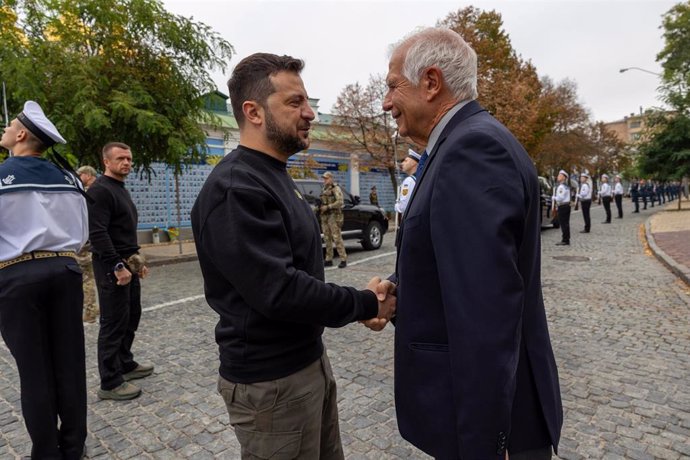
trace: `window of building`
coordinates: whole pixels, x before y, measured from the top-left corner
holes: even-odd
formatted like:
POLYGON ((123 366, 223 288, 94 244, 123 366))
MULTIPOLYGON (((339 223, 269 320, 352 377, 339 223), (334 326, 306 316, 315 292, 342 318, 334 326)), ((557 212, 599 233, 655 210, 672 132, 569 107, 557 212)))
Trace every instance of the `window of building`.
POLYGON ((637 121, 631 121, 629 124, 629 128, 632 129, 636 129, 641 127, 641 121, 639 120, 635 120, 637 121))
POLYGON ((225 154, 224 142, 223 139, 207 138, 207 142, 206 142, 208 150, 208 155, 215 155, 224 156, 225 154))

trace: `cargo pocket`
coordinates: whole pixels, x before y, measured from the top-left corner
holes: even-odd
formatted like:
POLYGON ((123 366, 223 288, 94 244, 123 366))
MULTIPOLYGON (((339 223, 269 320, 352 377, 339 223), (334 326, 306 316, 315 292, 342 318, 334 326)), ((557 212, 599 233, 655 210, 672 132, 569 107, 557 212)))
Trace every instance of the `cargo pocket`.
POLYGON ((243 456, 247 453, 259 459, 266 460, 270 459, 281 460, 291 460, 297 458, 301 445, 301 431, 287 432, 260 432, 243 429, 239 426, 234 426, 235 432, 243 452, 243 456))

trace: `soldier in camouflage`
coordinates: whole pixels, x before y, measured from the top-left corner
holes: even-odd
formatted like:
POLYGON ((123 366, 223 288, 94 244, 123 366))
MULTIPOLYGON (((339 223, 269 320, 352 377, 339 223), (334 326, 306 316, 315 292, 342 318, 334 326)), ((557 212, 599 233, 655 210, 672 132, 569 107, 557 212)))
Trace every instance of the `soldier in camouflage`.
MULTIPOLYGON (((92 264, 92 256, 90 251, 91 247, 88 241, 77 254, 77 261, 83 273, 83 286, 84 298, 83 321, 89 323, 95 322, 99 315, 99 309, 97 299, 97 293, 92 264)), ((86 190, 97 179, 97 172, 92 166, 83 166, 76 170, 86 190)))
POLYGON ((323 174, 324 185, 321 196, 320 216, 326 247, 325 266, 333 266, 333 244, 335 246, 341 261, 337 268, 345 268, 347 265, 347 257, 341 233, 341 228, 343 224, 343 213, 342 211, 344 203, 342 190, 334 182, 332 173, 328 172, 323 174))

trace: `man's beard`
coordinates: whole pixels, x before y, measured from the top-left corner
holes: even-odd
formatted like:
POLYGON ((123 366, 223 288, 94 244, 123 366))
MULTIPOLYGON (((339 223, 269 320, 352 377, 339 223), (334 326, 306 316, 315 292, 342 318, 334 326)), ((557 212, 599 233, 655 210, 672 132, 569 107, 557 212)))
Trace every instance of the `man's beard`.
POLYGON ((309 142, 300 138, 299 136, 290 134, 281 130, 270 112, 266 110, 266 122, 267 136, 268 140, 272 142, 275 148, 282 153, 289 155, 292 155, 308 148, 309 146, 309 142))

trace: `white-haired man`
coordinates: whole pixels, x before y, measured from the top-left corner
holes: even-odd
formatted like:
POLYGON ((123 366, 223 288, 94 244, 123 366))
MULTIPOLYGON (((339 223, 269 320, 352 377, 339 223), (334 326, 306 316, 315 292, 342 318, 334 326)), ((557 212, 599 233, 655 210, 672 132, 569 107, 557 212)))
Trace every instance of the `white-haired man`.
POLYGON ((546 459, 557 445, 563 420, 558 378, 548 332, 540 281, 540 189, 536 171, 529 156, 511 133, 476 102, 476 54, 458 34, 448 29, 430 28, 406 38, 393 49, 386 79, 388 90, 383 106, 396 120, 400 134, 425 147, 413 196, 409 203, 397 238, 399 251, 395 275, 378 289, 397 290, 398 300, 395 335, 395 385, 397 421, 402 436, 427 453, 437 458, 476 460, 513 458, 546 459))

